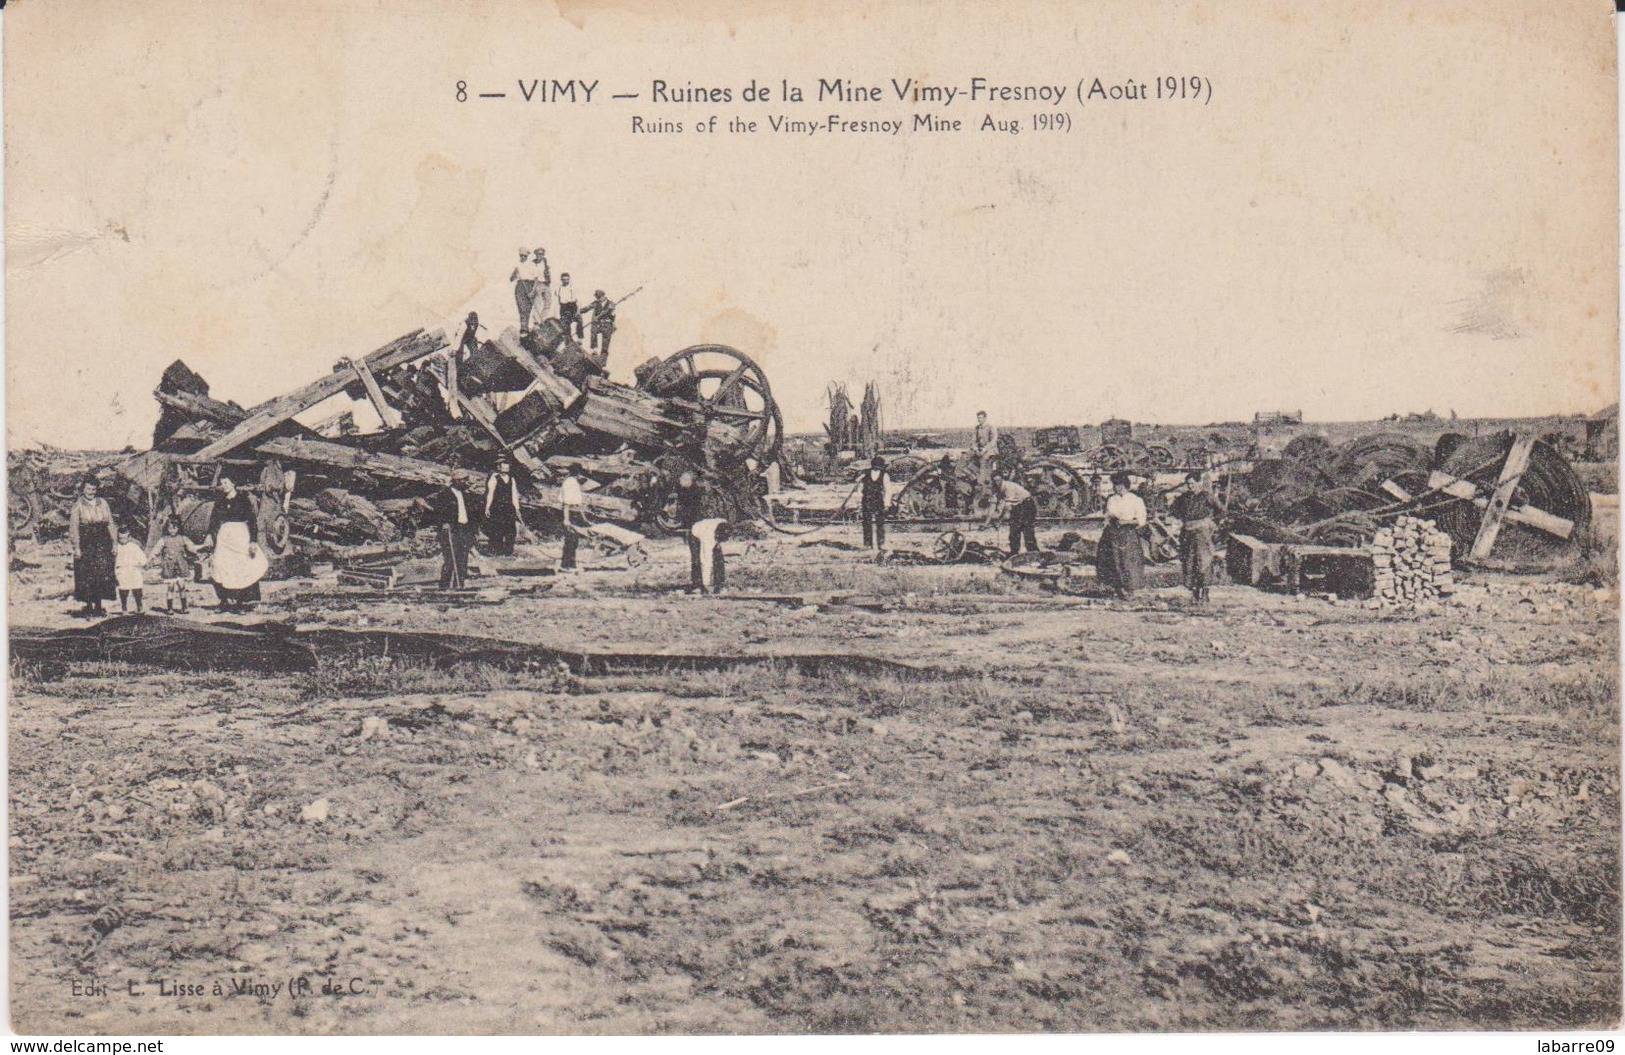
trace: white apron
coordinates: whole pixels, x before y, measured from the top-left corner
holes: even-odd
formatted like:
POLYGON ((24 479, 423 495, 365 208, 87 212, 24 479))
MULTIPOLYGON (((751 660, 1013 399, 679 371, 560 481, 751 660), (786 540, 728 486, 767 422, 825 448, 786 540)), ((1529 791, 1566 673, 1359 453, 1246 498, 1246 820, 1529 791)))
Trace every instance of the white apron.
POLYGON ((211 573, 213 581, 224 589, 240 591, 256 584, 268 573, 269 562, 264 548, 256 545, 251 548, 248 524, 238 521, 222 523, 218 530, 212 561, 211 573))

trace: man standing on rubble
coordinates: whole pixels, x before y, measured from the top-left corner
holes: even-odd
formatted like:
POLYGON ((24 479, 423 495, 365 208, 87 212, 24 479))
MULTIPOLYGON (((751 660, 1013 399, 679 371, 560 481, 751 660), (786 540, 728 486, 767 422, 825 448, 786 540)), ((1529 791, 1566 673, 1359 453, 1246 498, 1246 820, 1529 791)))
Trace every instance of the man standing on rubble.
POLYGON ((509 556, 513 554, 520 512, 517 483, 512 474, 512 463, 506 456, 498 460, 496 469, 486 481, 484 508, 485 533, 490 543, 492 555, 509 556))
POLYGON ((439 583, 440 589, 462 589, 468 584, 468 556, 478 528, 477 519, 478 507, 468 495, 477 478, 459 470, 442 490, 436 493, 431 502, 443 559, 439 583))
POLYGON ((995 462, 998 436, 996 428, 989 422, 987 412, 985 410, 977 412, 970 451, 972 457, 977 480, 977 489, 979 494, 987 494, 990 487, 992 470, 995 462))
POLYGON ((1217 507, 1204 487, 1199 473, 1193 472, 1187 474, 1180 492, 1170 505, 1170 511, 1181 523, 1179 546, 1183 580, 1192 595, 1193 603, 1204 604, 1209 598, 1208 589, 1212 563, 1217 507))
POLYGON ((538 280, 540 273, 537 267, 528 260, 528 251, 521 249, 519 253, 519 262, 510 277, 510 282, 514 283, 520 333, 524 334, 530 332, 530 320, 538 291, 538 280))
POLYGON ((600 366, 607 363, 611 338, 615 329, 615 303, 608 300, 604 290, 600 289, 594 292, 594 298, 586 310, 593 312, 593 319, 590 326, 591 335, 590 348, 595 353, 600 366))
POLYGON ((551 275, 544 249, 539 247, 534 250, 532 265, 536 273, 536 300, 533 310, 533 316, 538 320, 546 317, 551 305, 551 275))
POLYGON ((576 340, 580 340, 584 337, 576 289, 571 283, 571 276, 567 273, 562 273, 558 293, 559 319, 567 334, 573 329, 576 340))

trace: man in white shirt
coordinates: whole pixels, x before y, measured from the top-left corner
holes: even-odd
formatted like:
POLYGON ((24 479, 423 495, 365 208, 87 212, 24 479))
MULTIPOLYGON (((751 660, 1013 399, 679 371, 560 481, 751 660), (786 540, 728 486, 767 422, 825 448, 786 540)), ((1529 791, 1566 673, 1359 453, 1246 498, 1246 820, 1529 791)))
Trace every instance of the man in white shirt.
POLYGON ((1016 481, 1007 479, 999 472, 994 472, 991 477, 993 492, 993 503, 990 507, 987 522, 991 523, 998 514, 1007 510, 1009 514, 1009 548, 1011 557, 1020 553, 1024 544, 1029 552, 1038 553, 1039 548, 1036 538, 1036 526, 1037 510, 1036 501, 1028 490, 1016 481))
POLYGON ((573 329, 576 340, 580 341, 584 335, 579 309, 577 290, 571 283, 571 276, 567 273, 562 273, 558 293, 559 318, 567 334, 573 329))
POLYGON ((581 481, 573 470, 563 481, 560 490, 560 501, 563 524, 563 548, 560 569, 566 571, 575 571, 577 547, 581 534, 580 528, 585 527, 584 494, 581 481))
POLYGON ((458 471, 443 490, 431 502, 436 520, 443 558, 439 584, 441 589, 460 589, 466 586, 468 575, 468 557, 477 529, 476 510, 467 493, 475 478, 470 474, 458 471))
POLYGON ((520 334, 528 333, 530 329, 530 321, 538 290, 537 283, 539 272, 536 266, 528 260, 529 253, 521 248, 519 252, 519 262, 510 277, 510 282, 514 282, 520 334))
POLYGON ((725 587, 725 563, 721 544, 731 535, 731 528, 727 521, 717 518, 709 518, 697 521, 690 530, 699 547, 701 584, 698 593, 706 594, 708 584, 711 592, 720 594, 725 587))
POLYGON ((1112 475, 1113 493, 1106 502, 1106 522, 1097 553, 1097 575, 1102 585, 1109 587, 1119 598, 1126 599, 1146 585, 1141 533, 1148 520, 1146 507, 1142 499, 1131 490, 1129 474, 1120 472, 1112 475))

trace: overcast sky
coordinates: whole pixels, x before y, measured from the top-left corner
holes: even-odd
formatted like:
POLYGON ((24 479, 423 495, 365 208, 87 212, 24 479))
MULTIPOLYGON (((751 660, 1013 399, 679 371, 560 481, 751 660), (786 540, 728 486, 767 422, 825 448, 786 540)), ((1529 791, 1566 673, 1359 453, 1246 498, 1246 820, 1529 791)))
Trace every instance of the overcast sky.
POLYGON ((1495 4, 1405 6, 1115 3, 983 6, 901 5, 888 14, 812 17, 818 5, 740 6, 783 13, 674 19, 640 14, 642 3, 526 5, 344 2, 248 5, 82 2, 14 4, 6 23, 8 442, 92 447, 145 446, 157 411, 149 394, 166 364, 182 357, 225 398, 252 405, 412 329, 453 325, 470 308, 499 327, 514 321, 509 275, 520 247, 545 246, 554 270, 618 296, 643 287, 622 309, 611 373, 698 342, 731 343, 763 363, 792 432, 818 428, 828 382, 880 381, 889 427, 963 426, 983 407, 1006 424, 1089 424, 1107 417, 1196 424, 1281 408, 1336 421, 1431 409, 1464 416, 1591 412, 1617 399, 1613 34, 1608 19, 1495 4), (1066 103, 1070 133, 1033 132, 1034 105, 785 104, 776 98, 781 79, 814 91, 821 76, 886 87, 892 77, 953 85, 1146 81, 1160 74, 1197 75, 1214 85, 1211 102, 1066 103), (1018 119, 1022 133, 699 134, 692 126, 707 115, 808 120, 1018 119), (578 77, 600 83, 592 105, 521 103, 518 82, 578 77), (652 79, 734 91, 729 105, 653 104, 652 79), (682 134, 634 135, 631 116, 684 122, 682 134), (776 88, 773 103, 744 104, 738 91, 753 78, 776 88), (511 98, 457 102, 455 81, 511 98))

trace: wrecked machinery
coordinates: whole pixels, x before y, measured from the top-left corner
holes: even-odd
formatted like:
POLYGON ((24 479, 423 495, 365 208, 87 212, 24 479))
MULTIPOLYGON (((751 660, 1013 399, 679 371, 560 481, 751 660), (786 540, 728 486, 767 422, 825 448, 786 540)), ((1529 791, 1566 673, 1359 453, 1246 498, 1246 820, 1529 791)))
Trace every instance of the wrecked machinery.
MULTIPOLYGON (((120 520, 151 536, 171 514, 179 517, 188 536, 202 538, 219 480, 226 475, 259 497, 261 535, 273 553, 315 555, 361 545, 409 543, 428 517, 426 498, 461 470, 484 473, 502 456, 512 460, 520 486, 522 519, 534 529, 558 522, 559 484, 572 471, 583 480, 588 517, 656 533, 675 529, 674 509, 666 502, 680 473, 692 471, 702 484, 708 514, 739 520, 758 516, 766 486, 761 473, 779 457, 783 426, 765 374, 747 355, 721 345, 697 345, 637 367, 635 385, 611 382, 599 360, 587 353, 558 320, 547 319, 526 335, 511 327, 492 340, 478 340, 478 319, 471 316, 461 342, 454 348, 442 332, 413 331, 361 358, 340 360, 328 375, 249 409, 213 397, 206 381, 178 360, 166 370, 154 395, 162 410, 151 450, 92 466, 120 520), (309 426, 300 422, 341 394, 370 405, 382 427, 361 433, 347 412, 309 426)), ((15 488, 9 513, 14 535, 66 520, 58 506, 71 501, 72 484, 38 470, 40 486, 15 488)))

